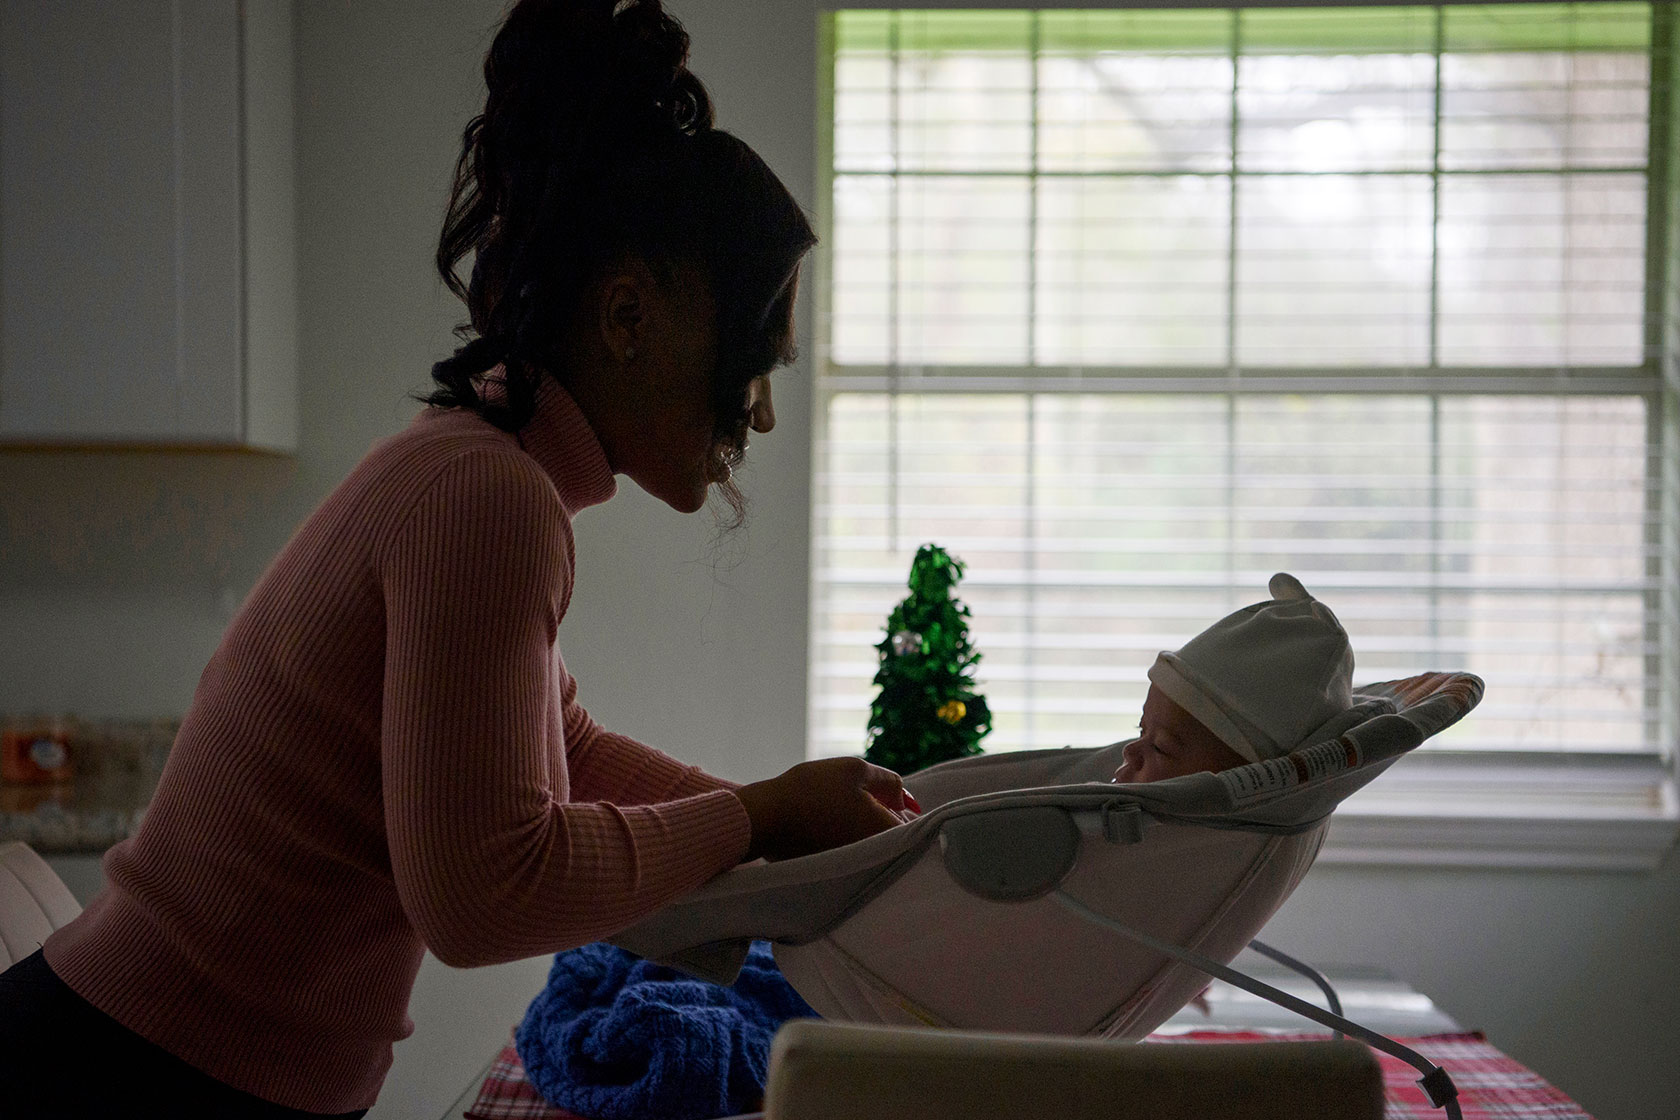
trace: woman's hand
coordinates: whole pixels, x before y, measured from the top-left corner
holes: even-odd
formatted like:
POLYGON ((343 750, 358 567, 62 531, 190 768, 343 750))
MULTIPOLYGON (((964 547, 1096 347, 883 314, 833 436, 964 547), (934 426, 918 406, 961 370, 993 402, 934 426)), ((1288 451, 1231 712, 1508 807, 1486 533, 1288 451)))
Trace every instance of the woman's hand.
POLYGON ((796 765, 775 778, 746 785, 734 791, 751 819, 752 835, 746 861, 761 857, 771 860, 792 858, 848 844, 900 824, 908 803, 898 774, 854 756, 816 760, 796 765))

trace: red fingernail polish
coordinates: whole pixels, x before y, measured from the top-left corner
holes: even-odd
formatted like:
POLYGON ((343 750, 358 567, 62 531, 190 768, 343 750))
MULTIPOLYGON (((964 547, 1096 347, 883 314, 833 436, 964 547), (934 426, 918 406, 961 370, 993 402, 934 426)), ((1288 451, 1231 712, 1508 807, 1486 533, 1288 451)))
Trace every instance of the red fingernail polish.
POLYGON ((904 801, 908 808, 919 814, 922 812, 921 808, 914 798, 908 791, 904 791, 903 794, 904 801))

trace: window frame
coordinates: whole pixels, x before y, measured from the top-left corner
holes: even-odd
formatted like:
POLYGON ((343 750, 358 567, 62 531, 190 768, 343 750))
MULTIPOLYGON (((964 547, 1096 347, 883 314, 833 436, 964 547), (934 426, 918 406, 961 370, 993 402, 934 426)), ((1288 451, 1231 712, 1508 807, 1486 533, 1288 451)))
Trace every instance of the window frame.
MULTIPOLYGON (((1651 638, 1649 683, 1662 663, 1675 664, 1680 638, 1673 623, 1680 594, 1680 307, 1680 187, 1673 172, 1680 136, 1674 110, 1680 18, 1669 3, 1652 3, 1650 114, 1647 155, 1644 355, 1641 367, 1570 367, 1571 383, 1563 389, 1522 367, 1452 368, 1449 376, 1432 364, 1440 333, 1431 308, 1429 369, 1386 368, 1376 377, 1328 367, 1245 367, 1237 390, 1226 367, 1065 367, 1033 365, 1030 340, 1027 366, 939 365, 937 375, 916 377, 912 393, 972 392, 1017 385, 1023 368, 1035 369, 1033 391, 1251 393, 1349 392, 1440 394, 1517 393, 1638 395, 1647 401, 1648 447, 1662 451, 1647 485, 1648 524, 1651 638)), ((1665 759, 1619 755, 1563 760, 1536 755, 1430 757, 1398 788, 1373 787, 1337 812, 1320 859, 1331 864, 1648 870, 1656 867, 1680 835, 1680 785, 1676 778, 1677 732, 1673 696, 1656 704, 1665 759)), ((898 367, 834 364, 832 355, 834 195, 836 16, 833 9, 820 15, 818 38, 816 217, 821 240, 811 273, 816 323, 813 406, 810 680, 816 681, 821 597, 816 559, 821 533, 822 463, 832 401, 841 392, 904 393, 898 367)), ((1212 0, 1199 8, 1224 9, 1296 6, 1262 0, 1212 0)), ((943 10, 937 2, 912 7, 861 2, 844 9, 943 10)), ((1324 7, 1382 7, 1385 3, 1325 0, 1324 7)), ((815 687, 810 687, 807 725, 816 738, 815 687)), ((1157 8, 1161 4, 1115 0, 1109 8, 1157 8)), ((1231 175, 1233 195, 1239 174, 1233 150, 1231 175)), ((1437 116, 1437 154, 1431 175, 1440 180, 1437 116)), ((1434 0, 1438 14, 1456 0, 1434 0)), ((1659 681, 1654 686, 1680 690, 1680 683, 1659 681)), ((1234 296, 1227 317, 1236 319, 1234 296)))

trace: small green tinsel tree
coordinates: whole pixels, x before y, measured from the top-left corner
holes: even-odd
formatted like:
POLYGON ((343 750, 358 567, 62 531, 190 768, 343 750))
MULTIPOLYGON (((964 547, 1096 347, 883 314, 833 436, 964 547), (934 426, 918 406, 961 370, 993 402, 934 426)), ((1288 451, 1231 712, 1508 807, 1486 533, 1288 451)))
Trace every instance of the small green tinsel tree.
POLYGON ((913 560, 908 583, 910 594, 891 611, 886 624, 886 638, 876 646, 882 661, 873 682, 881 689, 872 705, 866 760, 907 775, 939 762, 982 753, 980 741, 990 730, 991 718, 985 698, 976 692, 972 673, 981 656, 969 645, 968 610, 952 593, 965 568, 942 549, 930 543, 921 547, 913 560))

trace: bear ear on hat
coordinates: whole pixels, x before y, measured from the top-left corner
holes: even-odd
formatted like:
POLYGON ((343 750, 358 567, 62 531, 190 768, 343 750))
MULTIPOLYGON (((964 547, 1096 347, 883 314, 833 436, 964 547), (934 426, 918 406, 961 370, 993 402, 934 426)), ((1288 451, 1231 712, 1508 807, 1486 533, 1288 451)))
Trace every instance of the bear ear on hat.
POLYGON ((1273 575, 1267 585, 1273 600, 1307 600, 1312 598, 1298 579, 1288 573, 1279 572, 1273 575))

